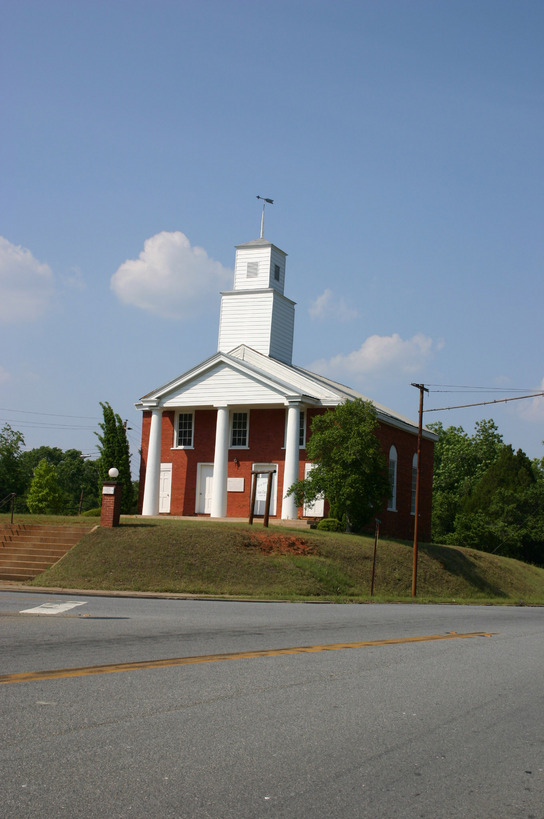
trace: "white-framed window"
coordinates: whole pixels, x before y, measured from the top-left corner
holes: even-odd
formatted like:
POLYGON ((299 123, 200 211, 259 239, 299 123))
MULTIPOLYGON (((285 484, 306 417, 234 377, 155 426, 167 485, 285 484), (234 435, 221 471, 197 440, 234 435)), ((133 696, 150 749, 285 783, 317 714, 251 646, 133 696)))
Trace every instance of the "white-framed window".
POLYGON ((397 472, 398 460, 396 447, 392 445, 389 451, 388 470, 390 486, 390 495, 387 508, 391 511, 396 511, 397 507, 397 472))
POLYGON ((248 412, 233 412, 231 418, 230 448, 248 448, 248 412))
POLYGON ((180 448, 192 448, 194 441, 194 414, 191 412, 185 413, 181 412, 178 413, 175 434, 175 447, 180 448))
POLYGON ((276 281, 280 281, 280 266, 276 264, 274 266, 274 278, 276 281))
POLYGON ((411 491, 411 514, 415 515, 416 502, 417 480, 417 476, 418 458, 417 453, 414 453, 412 461, 412 468, 411 491))
POLYGON ((306 443, 306 410, 300 410, 299 419, 299 448, 304 448, 306 443))

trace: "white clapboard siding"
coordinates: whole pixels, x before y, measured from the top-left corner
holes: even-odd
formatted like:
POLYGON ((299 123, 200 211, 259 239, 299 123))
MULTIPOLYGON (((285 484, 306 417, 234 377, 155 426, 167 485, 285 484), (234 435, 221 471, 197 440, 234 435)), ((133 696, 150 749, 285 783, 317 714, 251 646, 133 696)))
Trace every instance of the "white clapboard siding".
POLYGON ((293 339, 294 333, 294 304, 284 299, 276 298, 272 318, 272 324, 270 338, 270 348, 269 355, 286 363, 291 365, 292 359, 293 339))
POLYGON ((292 355, 294 320, 294 303, 273 290, 224 293, 222 297, 220 315, 218 348, 219 352, 228 352, 242 343, 265 355, 272 355, 287 363, 291 363, 292 355))
POLYGON ((271 273, 270 286, 272 287, 282 294, 284 293, 286 262, 286 254, 273 246, 271 254, 271 263, 270 267, 271 273), (278 265, 280 269, 280 274, 279 281, 275 279, 274 275, 275 265, 278 265))
POLYGON ((237 370, 221 362, 217 367, 207 371, 187 384, 178 392, 173 392, 163 404, 164 408, 179 407, 211 407, 219 402, 234 405, 258 404, 263 405, 277 404, 284 405, 285 401, 281 388, 270 383, 264 383, 257 378, 237 370))
POLYGON ((235 291, 273 288, 282 294, 285 280, 285 264, 286 254, 265 240, 255 240, 257 241, 236 247, 234 286, 235 291), (276 263, 280 268, 280 278, 278 282, 274 277, 274 271, 276 263), (252 275, 248 275, 248 265, 250 265, 252 275))
POLYGON ((268 290, 259 291, 241 292, 223 294, 221 303, 218 350, 223 352, 227 352, 242 343, 253 347, 267 356, 269 352, 273 302, 272 291, 268 290))

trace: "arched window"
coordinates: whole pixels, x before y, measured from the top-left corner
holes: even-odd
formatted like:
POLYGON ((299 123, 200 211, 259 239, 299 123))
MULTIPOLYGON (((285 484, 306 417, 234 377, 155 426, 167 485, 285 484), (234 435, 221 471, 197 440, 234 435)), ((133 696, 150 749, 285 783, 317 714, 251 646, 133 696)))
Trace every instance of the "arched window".
POLYGON ((418 458, 417 453, 414 453, 412 461, 412 470, 411 493, 411 514, 415 516, 416 499, 417 477, 417 468, 418 458))
POLYGON ((396 511, 397 507, 397 450, 393 444, 390 448, 389 454, 388 469, 391 491, 388 503, 388 510, 396 511))

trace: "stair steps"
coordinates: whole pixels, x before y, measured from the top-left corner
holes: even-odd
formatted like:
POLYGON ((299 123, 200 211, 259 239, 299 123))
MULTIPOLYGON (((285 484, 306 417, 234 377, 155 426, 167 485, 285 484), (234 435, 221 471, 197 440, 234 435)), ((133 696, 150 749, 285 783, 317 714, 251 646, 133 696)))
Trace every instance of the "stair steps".
POLYGON ((86 534, 94 529, 94 525, 63 526, 18 523, 0 525, 0 580, 17 580, 22 581, 32 579, 56 563, 86 534))

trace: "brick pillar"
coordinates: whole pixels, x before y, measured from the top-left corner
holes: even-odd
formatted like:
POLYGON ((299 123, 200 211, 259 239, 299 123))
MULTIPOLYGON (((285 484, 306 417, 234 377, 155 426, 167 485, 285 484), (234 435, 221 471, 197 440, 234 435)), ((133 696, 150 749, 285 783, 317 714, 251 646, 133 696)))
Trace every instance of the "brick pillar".
POLYGON ((114 482, 104 482, 102 492, 102 500, 100 524, 105 527, 119 526, 122 489, 122 484, 114 482))

